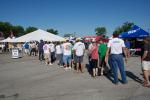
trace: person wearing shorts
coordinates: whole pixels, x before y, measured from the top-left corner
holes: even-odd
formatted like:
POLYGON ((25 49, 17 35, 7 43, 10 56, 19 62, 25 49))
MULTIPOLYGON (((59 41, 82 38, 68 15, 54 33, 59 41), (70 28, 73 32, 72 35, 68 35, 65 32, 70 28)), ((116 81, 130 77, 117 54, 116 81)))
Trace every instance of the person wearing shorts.
POLYGON ((145 39, 144 37, 144 53, 142 57, 142 61, 143 73, 145 81, 144 80, 143 86, 148 87, 150 87, 150 79, 149 81, 150 71, 149 73, 150 69, 150 40, 147 36, 145 39))
POLYGON ((48 65, 48 64, 51 65, 51 64, 50 60, 51 62, 50 55, 50 48, 48 43, 46 41, 43 47, 44 52, 45 64, 48 65))
POLYGON ((79 73, 79 64, 81 66, 80 70, 83 74, 83 58, 85 50, 85 46, 84 43, 81 42, 81 39, 78 38, 77 41, 74 46, 73 49, 75 53, 75 57, 76 63, 77 67, 76 65, 77 73, 79 73))
POLYGON ((24 51, 26 55, 29 55, 29 45, 27 41, 23 46, 24 46, 24 51))
POLYGON ((70 40, 66 40, 65 44, 64 42, 62 46, 63 50, 63 55, 64 67, 66 70, 69 69, 71 69, 71 50, 72 46, 70 42, 68 41, 70 40), (69 64, 69 68, 68 66, 69 64))
POLYGON ((95 77, 98 76, 98 45, 95 40, 93 43, 93 46, 90 52, 91 52, 91 64, 93 72, 92 74, 94 74, 91 76, 95 77))

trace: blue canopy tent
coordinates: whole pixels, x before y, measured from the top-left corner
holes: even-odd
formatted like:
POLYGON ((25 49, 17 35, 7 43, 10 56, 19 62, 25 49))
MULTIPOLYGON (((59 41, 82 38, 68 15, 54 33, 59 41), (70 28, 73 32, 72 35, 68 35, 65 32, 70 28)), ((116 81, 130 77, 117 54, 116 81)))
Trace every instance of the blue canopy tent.
POLYGON ((149 33, 145 31, 139 27, 135 25, 131 28, 132 29, 127 32, 125 32, 121 33, 119 37, 122 38, 140 38, 150 36, 150 33, 149 33))

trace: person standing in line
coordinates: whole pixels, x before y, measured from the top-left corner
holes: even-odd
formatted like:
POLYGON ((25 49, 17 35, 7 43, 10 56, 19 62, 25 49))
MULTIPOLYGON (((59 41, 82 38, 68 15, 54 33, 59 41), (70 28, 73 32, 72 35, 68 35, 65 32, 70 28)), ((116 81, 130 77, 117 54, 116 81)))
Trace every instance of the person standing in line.
POLYGON ((35 42, 36 46, 36 56, 39 51, 38 48, 39 42, 37 41, 35 42))
POLYGON ((125 38, 125 43, 124 41, 125 45, 127 54, 128 59, 130 56, 130 46, 131 48, 130 43, 127 38, 126 40, 125 38))
POLYGON ((93 74, 92 72, 93 76, 94 77, 98 76, 98 45, 95 40, 94 42, 93 40, 93 46, 90 52, 91 52, 91 63, 93 74))
POLYGON ((33 50, 32 48, 34 56, 38 56, 36 54, 36 42, 34 40, 32 47, 33 45, 33 50))
POLYGON ((93 46, 93 42, 92 44, 93 41, 91 40, 88 47, 88 53, 89 59, 88 57, 90 63, 91 57, 90 53, 91 54, 90 52, 93 46))
POLYGON ((50 60, 51 62, 50 55, 50 48, 48 42, 47 44, 47 40, 43 46, 44 54, 45 60, 45 64, 48 65, 48 64, 51 65, 51 64, 50 60))
POLYGON ((5 44, 3 43, 1 44, 2 52, 2 54, 5 50, 4 51, 5 48, 5 44))
POLYGON ((81 42, 81 39, 77 39, 77 41, 74 46, 73 49, 75 53, 75 58, 76 56, 75 60, 76 58, 76 63, 77 73, 79 73, 79 65, 81 65, 81 71, 83 74, 83 65, 84 67, 83 63, 83 59, 85 51, 85 47, 84 43, 81 42))
POLYGON ((31 42, 31 43, 30 47, 31 46, 30 57, 33 53, 34 56, 38 56, 36 54, 36 43, 35 42, 31 42))
POLYGON ((51 64, 54 62, 55 58, 55 44, 54 46, 53 42, 49 42, 49 45, 51 53, 50 58, 51 56, 51 64))
POLYGON ((30 42, 29 45, 30 56, 31 56, 33 51, 32 48, 33 50, 32 42, 30 42))
POLYGON ((59 66, 62 67, 63 67, 63 55, 62 44, 61 46, 60 42, 57 42, 56 48, 56 52, 58 63, 59 66))
POLYGON ((92 69, 91 60, 91 50, 93 46, 93 40, 91 39, 89 44, 88 47, 88 59, 89 65, 88 70, 91 74, 92 73, 92 69))
POLYGON ((77 57, 75 53, 76 53, 74 49, 75 44, 77 43, 77 38, 72 45, 72 66, 76 71, 77 69, 77 57))
POLYGON ((44 44, 43 40, 40 40, 40 43, 38 45, 39 57, 39 59, 40 61, 44 60, 44 53, 43 48, 44 44))
POLYGON ((66 40, 65 44, 64 42, 62 46, 63 48, 63 55, 64 67, 66 70, 69 69, 71 69, 71 50, 72 46, 70 42, 68 41, 70 40, 66 40), (67 66, 68 64, 69 66, 70 67, 67 66))
POLYGON ((73 48, 75 43, 72 42, 74 41, 70 41, 71 45, 72 45, 71 48, 71 66, 72 68, 75 67, 76 63, 75 65, 75 56, 73 48))
POLYGON ((23 44, 25 54, 29 56, 29 46, 28 42, 25 42, 25 44, 23 44))
POLYGON ((103 75, 104 71, 106 74, 106 68, 105 57, 107 49, 107 45, 102 41, 104 40, 100 40, 100 44, 98 50, 99 57, 100 71, 101 75, 103 75))
POLYGON ((114 84, 115 84, 117 85, 119 81, 118 78, 118 68, 119 68, 121 75, 122 79, 122 83, 125 84, 127 83, 125 68, 124 63, 123 56, 123 52, 124 50, 125 58, 126 63, 127 61, 127 57, 125 45, 123 40, 117 37, 120 35, 114 32, 113 35, 113 39, 109 40, 107 47, 108 47, 107 50, 105 60, 105 62, 108 64, 109 51, 110 53, 111 59, 110 57, 111 63, 113 65, 111 65, 114 76, 113 75, 114 79, 114 84))
POLYGON ((143 86, 148 87, 150 87, 150 79, 149 81, 150 71, 149 73, 150 69, 150 39, 147 37, 145 37, 144 40, 144 53, 141 60, 142 60, 142 65, 143 73, 145 81, 143 84, 143 86))

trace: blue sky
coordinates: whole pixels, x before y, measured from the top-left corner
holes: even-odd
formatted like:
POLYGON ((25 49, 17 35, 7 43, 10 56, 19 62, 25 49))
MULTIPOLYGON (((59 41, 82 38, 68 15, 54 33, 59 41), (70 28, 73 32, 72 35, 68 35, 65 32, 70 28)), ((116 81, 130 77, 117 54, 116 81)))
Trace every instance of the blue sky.
POLYGON ((134 23, 147 31, 150 26, 150 0, 0 0, 0 21, 7 21, 13 24, 14 25, 20 25, 24 27, 25 28, 29 26, 33 26, 42 29, 46 30, 48 28, 53 28, 58 30, 61 36, 65 33, 76 33, 76 35, 81 36, 91 35, 95 35, 94 31, 96 27, 103 26, 107 28, 108 35, 112 34, 112 33, 116 27, 123 25, 122 24, 127 21, 134 22, 134 23))

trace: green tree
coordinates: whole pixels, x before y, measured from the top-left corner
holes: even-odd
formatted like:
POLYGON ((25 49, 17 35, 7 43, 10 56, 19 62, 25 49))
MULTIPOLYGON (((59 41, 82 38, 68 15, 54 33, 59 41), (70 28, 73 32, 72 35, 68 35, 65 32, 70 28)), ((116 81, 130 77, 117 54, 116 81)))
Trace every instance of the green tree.
POLYGON ((37 30, 37 28, 35 27, 28 26, 30 27, 26 28, 25 34, 26 32, 26 34, 37 30))
POLYGON ((23 27, 18 25, 19 26, 14 26, 12 27, 12 31, 16 37, 24 35, 25 32, 23 27))
POLYGON ((53 34, 58 35, 59 34, 58 31, 51 28, 52 29, 47 29, 47 32, 49 32, 53 34))
POLYGON ((2 32, 4 37, 5 38, 9 37, 10 33, 10 31, 11 31, 13 26, 11 26, 13 25, 8 22, 0 22, 0 32, 2 32))
POLYGON ((126 32, 131 29, 134 24, 134 23, 129 22, 125 22, 125 24, 124 22, 122 26, 115 29, 114 32, 118 33, 119 34, 123 32, 126 32))
POLYGON ((97 27, 95 30, 97 36, 102 35, 106 35, 107 31, 105 27, 97 27))

